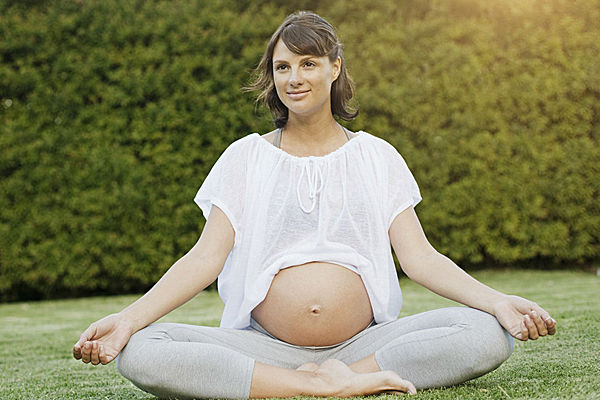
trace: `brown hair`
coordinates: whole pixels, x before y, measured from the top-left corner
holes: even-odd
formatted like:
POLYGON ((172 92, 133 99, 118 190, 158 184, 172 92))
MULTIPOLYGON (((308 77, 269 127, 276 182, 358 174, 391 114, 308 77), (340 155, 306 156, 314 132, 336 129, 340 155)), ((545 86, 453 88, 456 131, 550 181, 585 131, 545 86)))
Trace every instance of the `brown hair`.
POLYGON ((358 114, 358 109, 351 107, 348 103, 354 95, 354 84, 347 71, 343 57, 342 46, 338 39, 334 29, 327 21, 315 13, 305 11, 302 11, 289 15, 273 34, 259 64, 256 69, 256 78, 252 84, 243 89, 249 91, 260 90, 256 102, 263 102, 270 110, 273 115, 276 127, 281 128, 288 122, 288 110, 278 97, 274 83, 273 72, 273 51, 279 39, 293 52, 300 55, 313 55, 319 57, 327 56, 331 62, 335 62, 338 56, 341 60, 341 70, 339 76, 333 83, 331 89, 331 110, 333 115, 345 120, 353 120, 358 114))

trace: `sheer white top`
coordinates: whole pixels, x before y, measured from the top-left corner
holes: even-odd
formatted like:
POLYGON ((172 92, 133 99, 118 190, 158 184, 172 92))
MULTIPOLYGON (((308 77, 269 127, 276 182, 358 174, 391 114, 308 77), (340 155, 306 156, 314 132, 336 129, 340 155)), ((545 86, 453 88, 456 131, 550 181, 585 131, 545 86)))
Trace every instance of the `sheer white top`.
POLYGON ((324 156, 296 157, 274 146, 257 133, 250 134, 232 143, 219 158, 202 184, 194 199, 207 219, 213 204, 226 214, 235 231, 234 245, 218 278, 218 289, 225 306, 221 322, 222 327, 243 329, 250 325, 250 313, 265 297, 275 274, 283 268, 313 261, 336 263, 357 272, 364 282, 373 310, 375 321, 381 323, 397 318, 402 304, 402 297, 392 256, 388 230, 395 216, 407 208, 416 205, 421 199, 419 188, 404 160, 394 147, 384 140, 361 130, 356 136, 334 151, 324 156))

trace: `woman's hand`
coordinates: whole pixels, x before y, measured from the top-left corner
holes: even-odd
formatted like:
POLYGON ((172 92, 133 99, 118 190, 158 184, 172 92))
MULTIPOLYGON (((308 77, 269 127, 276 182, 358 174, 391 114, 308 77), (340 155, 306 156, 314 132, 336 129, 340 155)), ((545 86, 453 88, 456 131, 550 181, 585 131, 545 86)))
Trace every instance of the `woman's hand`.
POLYGON ((517 296, 506 295, 504 299, 495 304, 494 309, 494 314, 500 323, 511 335, 517 339, 525 341, 529 339, 536 340, 539 336, 552 335, 556 333, 556 322, 545 310, 535 303, 517 296))
POLYGON ((75 359, 80 359, 85 363, 92 363, 94 366, 100 363, 106 364, 112 361, 128 342, 130 337, 134 333, 131 325, 118 314, 112 314, 91 324, 81 335, 79 341, 73 346, 73 355, 75 359))

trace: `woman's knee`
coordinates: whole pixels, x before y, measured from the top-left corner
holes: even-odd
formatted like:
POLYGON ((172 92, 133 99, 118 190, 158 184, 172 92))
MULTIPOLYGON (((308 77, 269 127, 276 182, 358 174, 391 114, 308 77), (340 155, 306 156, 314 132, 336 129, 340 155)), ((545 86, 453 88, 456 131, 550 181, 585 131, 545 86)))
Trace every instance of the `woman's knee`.
POLYGON ((514 340, 510 335, 499 323, 493 315, 474 309, 466 308, 464 312, 466 313, 469 327, 468 329, 471 333, 470 365, 474 375, 478 376, 497 368, 510 357, 514 348, 514 340))
POLYGON ((147 327, 137 332, 131 336, 127 344, 121 351, 115 360, 118 371, 126 378, 139 387, 145 390, 153 386, 157 379, 156 369, 158 360, 152 360, 152 347, 158 345, 161 340, 170 340, 162 326, 160 326, 165 324, 152 324, 147 327))
POLYGON ((144 374, 142 373, 146 363, 140 356, 144 354, 142 349, 145 345, 144 335, 139 331, 133 334, 126 345, 117 356, 116 360, 116 366, 118 370, 123 376, 136 384, 144 374))

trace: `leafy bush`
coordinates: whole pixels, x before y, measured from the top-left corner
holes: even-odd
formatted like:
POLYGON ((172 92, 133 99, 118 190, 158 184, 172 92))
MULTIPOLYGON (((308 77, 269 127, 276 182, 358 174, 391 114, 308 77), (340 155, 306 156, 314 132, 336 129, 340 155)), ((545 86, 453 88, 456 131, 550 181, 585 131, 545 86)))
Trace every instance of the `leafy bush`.
POLYGON ((348 46, 346 51, 358 88, 362 117, 355 125, 375 132, 394 143, 407 160, 422 188, 424 200, 418 211, 426 231, 435 247, 456 261, 470 265, 483 264, 556 265, 599 261, 600 239, 600 82, 600 1, 572 2, 567 0, 518 2, 452 1, 430 1, 378 2, 377 8, 370 8, 371 2, 363 0, 334 5, 330 12, 348 46))
POLYGON ((189 1, 73 1, 19 2, 0 0, 0 211, 0 301, 147 290, 197 239, 203 222, 192 197, 217 157, 230 142, 251 132, 271 130, 271 122, 265 110, 254 111, 253 96, 240 91, 263 52, 266 41, 285 16, 296 9, 313 8, 337 26, 358 91, 361 114, 349 127, 366 130, 389 140, 401 151, 419 182, 424 200, 417 210, 433 245, 460 264, 597 263, 600 246, 599 177, 600 139, 600 1, 573 1, 487 2, 482 0, 347 2, 237 2, 233 0, 189 1))

